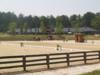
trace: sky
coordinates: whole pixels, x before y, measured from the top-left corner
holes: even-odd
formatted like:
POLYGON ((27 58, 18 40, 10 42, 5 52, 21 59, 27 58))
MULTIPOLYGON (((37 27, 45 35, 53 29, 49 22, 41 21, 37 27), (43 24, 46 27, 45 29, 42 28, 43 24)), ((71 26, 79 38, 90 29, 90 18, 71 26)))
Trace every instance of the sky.
POLYGON ((75 14, 79 14, 83 15, 85 13, 89 11, 90 12, 95 12, 93 13, 100 12, 100 0, 0 0, 0 12, 13 12, 17 15, 21 14, 21 13, 27 16, 27 15, 38 16, 48 16, 52 15, 54 16, 63 15, 67 15, 69 16, 75 14))

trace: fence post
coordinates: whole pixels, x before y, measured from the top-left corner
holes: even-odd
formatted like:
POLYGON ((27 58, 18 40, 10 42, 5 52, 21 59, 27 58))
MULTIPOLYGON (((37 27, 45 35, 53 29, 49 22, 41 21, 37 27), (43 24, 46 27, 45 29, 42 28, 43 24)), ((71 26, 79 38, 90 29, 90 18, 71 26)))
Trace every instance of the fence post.
POLYGON ((26 56, 23 56, 23 70, 26 71, 26 56))
POLYGON ((46 57, 47 69, 50 69, 49 57, 49 55, 46 55, 46 57))
POLYGON ((86 59, 87 61, 86 56, 86 52, 84 52, 84 64, 88 63, 87 62, 86 59))
POLYGON ((98 53, 99 57, 99 62, 100 60, 100 50, 98 53))
POLYGON ((67 56, 66 60, 67 58, 67 66, 70 66, 69 55, 69 54, 68 52, 66 56, 67 56))

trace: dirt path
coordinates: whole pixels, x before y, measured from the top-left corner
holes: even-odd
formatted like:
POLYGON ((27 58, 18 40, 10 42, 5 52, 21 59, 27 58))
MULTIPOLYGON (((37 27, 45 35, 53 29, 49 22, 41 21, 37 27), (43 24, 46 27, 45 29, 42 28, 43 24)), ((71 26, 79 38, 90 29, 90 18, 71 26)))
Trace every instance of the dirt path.
POLYGON ((31 73, 17 74, 15 75, 79 75, 87 72, 91 72, 95 70, 100 70, 100 64, 95 64, 93 65, 89 65, 83 66, 73 67, 62 69, 55 70, 49 71, 36 72, 35 74, 35 72, 31 73))

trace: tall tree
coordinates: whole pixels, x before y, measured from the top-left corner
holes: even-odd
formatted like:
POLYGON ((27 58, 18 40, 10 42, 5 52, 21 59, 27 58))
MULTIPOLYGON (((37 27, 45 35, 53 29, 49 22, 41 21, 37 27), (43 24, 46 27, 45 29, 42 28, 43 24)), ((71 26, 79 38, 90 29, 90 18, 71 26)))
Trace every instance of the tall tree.
POLYGON ((46 17, 42 16, 41 18, 40 16, 40 29, 42 33, 47 33, 47 22, 48 22, 46 17))
POLYGON ((23 33, 26 33, 28 28, 28 24, 25 22, 24 21, 23 28, 23 33))
POLYGON ((81 27, 82 25, 81 26, 82 17, 79 15, 72 15, 70 18, 70 22, 72 27, 74 28, 75 27, 81 27))
POLYGON ((95 18, 95 14, 91 12, 86 12, 88 13, 84 14, 82 21, 82 26, 89 27, 91 27, 91 23, 94 18, 95 18))
POLYGON ((63 27, 64 27, 62 23, 61 18, 59 15, 57 18, 56 16, 56 31, 54 32, 58 33, 62 33, 63 31, 63 27))
POLYGON ((18 18, 18 22, 17 29, 18 27, 21 31, 22 34, 23 32, 24 22, 24 18, 23 14, 20 14, 18 18))
POLYGON ((47 17, 48 19, 48 24, 49 26, 54 28, 56 24, 56 18, 55 20, 54 16, 53 17, 52 15, 47 17))
POLYGON ((91 25, 93 25, 91 26, 99 31, 100 31, 100 16, 96 16, 92 21, 91 25))
POLYGON ((9 23, 13 21, 16 21, 17 18, 15 14, 10 12, 4 13, 6 12, 0 12, 0 31, 5 32, 9 31, 8 30, 9 23))
POLYGON ((26 17, 25 18, 25 22, 26 22, 28 26, 26 27, 30 28, 34 28, 35 26, 33 22, 33 19, 31 15, 30 15, 26 17))
POLYGON ((69 20, 68 16, 62 15, 61 17, 60 15, 61 21, 62 23, 65 28, 67 28, 71 27, 71 24, 69 20))
POLYGON ((9 23, 9 28, 8 28, 10 33, 13 34, 17 33, 16 32, 17 25, 16 22, 13 22, 9 23))
POLYGON ((70 18, 71 25, 74 29, 75 27, 75 32, 79 32, 79 28, 82 27, 82 22, 81 24, 82 20, 82 17, 79 15, 72 15, 70 18))
POLYGON ((33 23, 35 27, 34 26, 35 30, 35 33, 39 33, 40 21, 40 19, 36 16, 34 16, 33 19, 33 23))

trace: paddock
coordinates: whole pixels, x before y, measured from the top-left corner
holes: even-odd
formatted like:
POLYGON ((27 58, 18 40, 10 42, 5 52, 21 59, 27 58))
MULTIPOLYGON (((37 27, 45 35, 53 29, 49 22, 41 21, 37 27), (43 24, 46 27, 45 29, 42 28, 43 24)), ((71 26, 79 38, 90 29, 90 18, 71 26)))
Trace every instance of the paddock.
POLYGON ((55 41, 1 41, 0 44, 0 56, 5 56, 20 55, 25 55, 40 54, 46 54, 53 53, 70 52, 85 51, 89 51, 93 50, 92 51, 96 50, 100 50, 100 41, 98 40, 99 41, 95 40, 93 41, 89 40, 85 43, 76 43, 72 40, 73 41, 59 41, 55 40, 55 41), (58 43, 61 47, 61 49, 57 50, 57 45, 58 43), (23 47, 20 46, 20 43, 22 42, 23 43, 23 47))
MULTIPOLYGON (((76 52, 91 51, 93 51, 100 50, 100 41, 98 40, 99 41, 95 40, 94 41, 88 40, 87 42, 83 43, 77 43, 72 40, 70 41, 60 41, 54 40, 56 41, 1 41, 0 44, 0 56, 14 56, 18 55, 16 56, 23 55, 27 55, 42 54, 46 54, 59 53, 63 53, 76 52), (58 43, 61 47, 58 51, 57 49, 57 45, 58 43), (23 43, 23 46, 21 46, 21 43, 23 43)), ((4 73, 8 71, 8 72, 19 71, 23 70, 22 68, 18 68, 16 69, 10 69, 4 70, 0 70, 0 73, 4 73)), ((8 64, 3 64, 5 65, 0 65, 1 66, 10 65, 8 64)), ((35 68, 39 69, 41 67, 39 66, 35 68)), ((21 60, 19 59, 12 59, 15 60, 21 60)), ((5 61, 9 61, 7 60, 2 60, 5 61)), ((30 67, 29 67, 30 70, 32 68, 30 67)), ((53 66, 57 66, 59 65, 55 65, 53 66)), ((44 67, 43 65, 41 68, 44 67)), ((34 68, 36 67, 31 67, 33 68, 34 68)), ((22 64, 21 62, 20 64, 22 64)), ((62 64, 61 65, 62 67, 62 64)))

